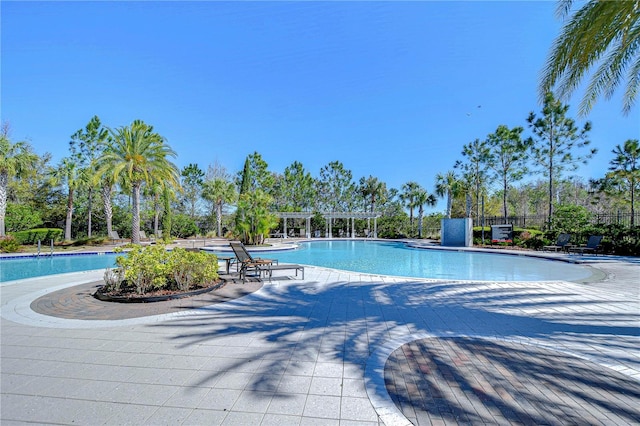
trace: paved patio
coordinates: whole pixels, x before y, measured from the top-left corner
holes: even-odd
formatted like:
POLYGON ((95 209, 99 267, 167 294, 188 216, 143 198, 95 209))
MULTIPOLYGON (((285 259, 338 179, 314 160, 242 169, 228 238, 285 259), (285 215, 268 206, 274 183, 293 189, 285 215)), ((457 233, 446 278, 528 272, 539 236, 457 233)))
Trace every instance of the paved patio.
POLYGON ((304 282, 282 273, 249 295, 216 303, 166 310, 150 316, 118 318, 117 309, 91 317, 64 305, 81 303, 85 289, 101 278, 102 271, 39 278, 1 284, 1 424, 45 423, 66 424, 276 424, 281 425, 334 424, 446 424, 467 423, 514 424, 632 424, 640 422, 640 259, 583 257, 585 261, 607 274, 604 280, 586 283, 552 282, 466 282, 408 279, 307 267, 304 282))

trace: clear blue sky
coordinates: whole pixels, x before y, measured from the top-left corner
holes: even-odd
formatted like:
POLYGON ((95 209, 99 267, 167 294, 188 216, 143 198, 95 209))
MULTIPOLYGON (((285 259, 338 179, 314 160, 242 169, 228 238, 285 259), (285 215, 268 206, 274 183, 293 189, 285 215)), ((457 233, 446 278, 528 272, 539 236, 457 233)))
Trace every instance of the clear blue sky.
MULTIPOLYGON (((340 159, 356 179, 372 174, 396 188, 412 179, 432 191, 435 174, 452 168, 464 144, 493 132, 500 124, 525 127, 529 111, 539 112, 537 83, 548 52, 561 24, 554 15, 556 2, 228 2, 1 2, 2 21, 1 119, 11 123, 13 140, 28 139, 38 153, 51 152, 56 162, 67 154, 70 135, 87 124, 92 115, 98 115, 105 125, 116 128, 141 118, 163 135, 178 154, 178 167, 197 162, 202 169, 217 161, 233 172, 241 169, 246 155, 258 150, 272 170, 280 173, 295 160, 300 161, 315 177, 328 162, 340 159)), ((600 101, 587 119, 593 122, 592 143, 601 151, 590 164, 575 173, 586 178, 604 175, 614 146, 640 135, 640 108, 636 107, 629 116, 622 116, 619 95, 613 101, 600 101)), ((579 99, 575 96, 570 103, 577 106, 579 99)))

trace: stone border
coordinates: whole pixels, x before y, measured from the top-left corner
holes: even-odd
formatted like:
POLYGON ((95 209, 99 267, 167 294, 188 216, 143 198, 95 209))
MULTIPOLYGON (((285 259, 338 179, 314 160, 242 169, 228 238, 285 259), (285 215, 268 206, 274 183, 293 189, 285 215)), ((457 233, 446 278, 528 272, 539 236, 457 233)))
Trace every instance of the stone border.
POLYGON ((104 286, 100 287, 92 296, 101 301, 119 303, 150 303, 167 301, 191 297, 209 292, 219 288, 226 284, 226 280, 222 280, 214 285, 208 287, 190 291, 158 296, 135 297, 125 296, 112 296, 99 292, 104 286))

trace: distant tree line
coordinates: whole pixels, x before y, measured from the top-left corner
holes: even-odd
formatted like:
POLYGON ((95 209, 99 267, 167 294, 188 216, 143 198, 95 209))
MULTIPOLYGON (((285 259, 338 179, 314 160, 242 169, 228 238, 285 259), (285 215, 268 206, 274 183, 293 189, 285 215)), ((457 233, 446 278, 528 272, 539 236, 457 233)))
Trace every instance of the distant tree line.
MULTIPOLYGON (((198 235, 235 237, 259 245, 270 232, 284 229, 274 212, 379 212, 378 235, 384 237, 425 237, 437 233, 441 217, 471 217, 477 220, 480 216, 547 215, 550 227, 555 205, 579 205, 594 213, 630 212, 633 221, 640 181, 638 140, 626 140, 613 150, 609 170, 605 176, 589 180, 566 175, 597 154, 587 138, 592 124, 587 122, 580 126, 567 116, 568 107, 548 93, 540 113, 531 112, 526 120, 530 135, 525 137, 525 126, 499 125, 493 133, 463 145, 460 158, 449 171, 435 173, 434 182, 409 181, 394 189, 374 175, 357 178, 340 160, 329 162, 314 175, 297 160, 280 172, 272 171, 259 152, 248 154, 242 170, 230 173, 222 164, 210 164, 205 171, 197 164, 189 164, 180 170, 172 161, 178 155, 153 127, 139 120, 115 129, 105 127, 97 116, 70 137, 68 156, 53 165, 50 154, 37 155, 28 143, 10 141, 8 124, 4 123, 0 137, 0 233, 39 227, 63 227, 66 240, 110 235, 113 230, 135 242, 140 242, 140 230, 155 235, 183 237, 198 235), (435 205, 438 198, 446 199, 446 211, 426 215, 424 210, 435 205), (533 173, 543 178, 522 183, 523 178, 533 173)), ((360 236, 372 228, 370 220, 355 220, 354 226, 360 236)), ((325 230, 325 217, 317 214, 312 219, 312 230, 325 230)), ((348 219, 331 219, 333 228, 350 231, 348 219)))

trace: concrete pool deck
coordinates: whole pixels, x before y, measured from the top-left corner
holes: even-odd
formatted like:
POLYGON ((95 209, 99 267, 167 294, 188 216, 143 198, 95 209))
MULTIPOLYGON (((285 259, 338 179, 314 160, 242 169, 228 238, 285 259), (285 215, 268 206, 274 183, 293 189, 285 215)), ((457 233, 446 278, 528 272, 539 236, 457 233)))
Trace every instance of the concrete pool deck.
POLYGON ((640 258, 584 257, 578 259, 604 272, 605 279, 586 283, 554 282, 470 282, 400 278, 307 267, 304 282, 282 272, 251 294, 224 303, 136 318, 82 319, 82 312, 72 318, 36 313, 31 307, 34 300, 67 289, 78 289, 101 278, 102 271, 76 273, 11 282, 0 286, 1 306, 0 420, 2 424, 41 423, 72 424, 293 424, 360 424, 551 423, 600 423, 631 424, 640 422, 640 258))

